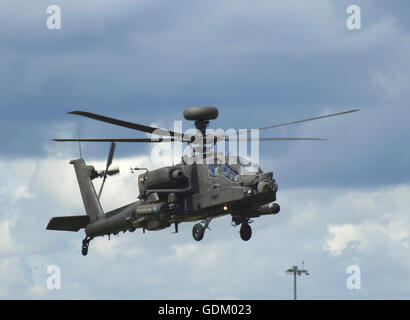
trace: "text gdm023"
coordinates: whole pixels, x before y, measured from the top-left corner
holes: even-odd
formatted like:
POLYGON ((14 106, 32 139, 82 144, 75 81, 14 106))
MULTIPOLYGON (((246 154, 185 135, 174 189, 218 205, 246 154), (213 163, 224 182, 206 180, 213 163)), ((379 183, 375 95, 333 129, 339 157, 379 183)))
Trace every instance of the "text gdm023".
POLYGON ((252 311, 251 305, 204 305, 202 308, 202 313, 206 315, 249 315, 253 312, 252 311))

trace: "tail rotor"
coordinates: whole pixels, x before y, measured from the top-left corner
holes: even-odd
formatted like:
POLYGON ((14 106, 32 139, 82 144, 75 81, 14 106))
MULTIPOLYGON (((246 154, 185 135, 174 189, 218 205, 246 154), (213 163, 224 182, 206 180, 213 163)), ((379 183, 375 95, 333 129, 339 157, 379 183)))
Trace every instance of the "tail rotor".
POLYGON ((115 149, 115 144, 116 143, 112 142, 110 148, 108 156, 105 170, 99 171, 94 172, 94 178, 98 177, 103 178, 103 179, 98 195, 98 199, 100 199, 102 192, 107 176, 111 176, 119 174, 120 171, 118 167, 114 168, 110 170, 110 166, 111 166, 114 155, 115 149))

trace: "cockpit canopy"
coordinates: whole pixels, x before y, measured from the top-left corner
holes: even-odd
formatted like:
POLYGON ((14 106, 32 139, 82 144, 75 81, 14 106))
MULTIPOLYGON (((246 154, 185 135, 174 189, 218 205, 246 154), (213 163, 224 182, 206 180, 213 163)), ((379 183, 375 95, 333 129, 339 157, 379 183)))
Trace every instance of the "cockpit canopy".
POLYGON ((258 173, 263 172, 262 171, 258 164, 254 163, 249 160, 239 156, 226 156, 227 160, 226 160, 230 165, 235 167, 241 176, 242 175, 254 175, 258 173))
POLYGON ((242 175, 254 175, 258 173, 262 172, 262 171, 258 164, 254 163, 251 162, 242 158, 238 157, 238 163, 239 173, 242 175))
POLYGON ((233 181, 239 181, 239 175, 254 175, 262 172, 262 171, 258 164, 254 163, 249 160, 239 156, 235 155, 225 155, 222 153, 206 153, 205 158, 199 155, 193 157, 183 156, 183 162, 187 163, 191 163, 195 162, 198 164, 202 163, 208 165, 210 175, 215 177, 216 176, 224 175, 229 179, 233 181))
POLYGON ((232 166, 227 163, 223 164, 219 164, 215 163, 216 164, 208 164, 209 173, 211 177, 218 177, 222 175, 223 176, 234 182, 238 182, 240 178, 240 176, 237 170, 232 166))

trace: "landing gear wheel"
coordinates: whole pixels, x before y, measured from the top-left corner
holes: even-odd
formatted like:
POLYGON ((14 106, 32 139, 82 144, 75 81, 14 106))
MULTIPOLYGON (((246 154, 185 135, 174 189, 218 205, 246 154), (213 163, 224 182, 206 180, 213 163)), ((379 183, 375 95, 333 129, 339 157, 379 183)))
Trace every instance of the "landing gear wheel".
POLYGON ((205 228, 199 223, 198 223, 193 226, 192 235, 193 233, 193 238, 197 241, 198 241, 202 240, 204 236, 205 228))
POLYGON ((82 251, 82 255, 85 256, 88 254, 88 245, 84 246, 83 244, 82 251))
POLYGON ((240 235, 242 240, 247 241, 251 238, 252 234, 252 230, 249 224, 247 223, 242 223, 240 230, 240 235))
POLYGON ((82 255, 85 256, 89 253, 88 252, 89 243, 91 240, 91 238, 87 238, 89 237, 85 238, 82 242, 82 255))

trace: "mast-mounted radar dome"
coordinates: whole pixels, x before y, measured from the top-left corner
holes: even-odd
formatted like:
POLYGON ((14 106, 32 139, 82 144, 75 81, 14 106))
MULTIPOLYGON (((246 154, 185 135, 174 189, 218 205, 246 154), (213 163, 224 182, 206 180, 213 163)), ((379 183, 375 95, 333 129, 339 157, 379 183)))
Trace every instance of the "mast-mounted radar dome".
POLYGON ((218 116, 218 110, 216 107, 210 106, 192 106, 194 107, 189 107, 185 109, 183 114, 185 119, 188 120, 200 121, 213 120, 217 118, 218 116))

